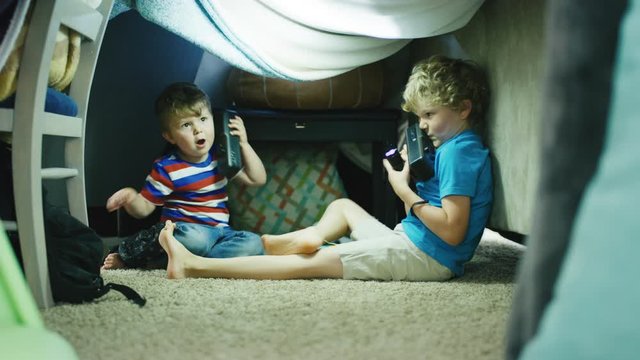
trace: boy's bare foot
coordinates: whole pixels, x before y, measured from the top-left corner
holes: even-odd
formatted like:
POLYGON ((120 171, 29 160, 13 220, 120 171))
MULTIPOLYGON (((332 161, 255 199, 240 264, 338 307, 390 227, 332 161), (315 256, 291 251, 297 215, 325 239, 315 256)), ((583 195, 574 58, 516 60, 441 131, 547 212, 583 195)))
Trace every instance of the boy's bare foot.
POLYGON ((325 240, 318 232, 314 225, 310 227, 281 235, 268 235, 266 234, 261 237, 266 254, 273 255, 306 254, 315 253, 325 240))
POLYGON ((181 243, 177 241, 173 235, 176 225, 168 219, 165 223, 165 227, 160 231, 159 238, 159 243, 168 255, 167 273, 167 277, 171 279, 181 279, 186 277, 185 266, 185 261, 189 256, 193 256, 181 243))
POLYGON ((124 262, 121 257, 118 253, 109 253, 104 260, 103 265, 100 270, 122 269, 128 268, 124 262))

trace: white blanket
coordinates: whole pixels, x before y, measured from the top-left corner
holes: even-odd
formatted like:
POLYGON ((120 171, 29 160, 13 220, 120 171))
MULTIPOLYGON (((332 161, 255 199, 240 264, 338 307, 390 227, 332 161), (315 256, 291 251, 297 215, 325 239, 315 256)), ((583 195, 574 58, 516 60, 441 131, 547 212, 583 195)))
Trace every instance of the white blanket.
MULTIPOLYGON (((30 3, 30 0, 23 0, 17 2, 9 21, 5 32, 0 39, 0 69, 2 69, 13 50, 16 41, 23 26, 30 3)), ((2 4, 1 9, 8 12, 9 6, 8 4, 2 4)))
POLYGON ((188 1, 138 0, 134 2, 121 0, 121 4, 134 5, 143 17, 187 39, 235 66, 256 74, 293 80, 315 80, 331 77, 392 55, 415 38, 428 37, 450 32, 464 26, 482 4, 483 0, 314 0, 301 1, 281 0, 236 0, 230 1, 208 0, 188 1))

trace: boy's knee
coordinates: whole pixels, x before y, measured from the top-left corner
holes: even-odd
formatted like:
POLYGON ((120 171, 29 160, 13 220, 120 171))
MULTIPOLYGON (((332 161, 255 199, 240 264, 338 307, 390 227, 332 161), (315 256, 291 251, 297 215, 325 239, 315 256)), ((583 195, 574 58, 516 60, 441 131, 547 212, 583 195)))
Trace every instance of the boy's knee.
POLYGON ((341 198, 335 200, 331 203, 330 203, 325 212, 328 211, 337 212, 345 215, 346 216, 354 216, 357 214, 362 214, 367 213, 362 207, 352 200, 347 198, 341 198))
POLYGON ((328 207, 340 208, 341 209, 348 208, 354 206, 358 206, 355 202, 350 199, 346 198, 341 198, 334 200, 330 203, 328 207))
POLYGON ((210 249, 212 241, 214 241, 214 234, 207 230, 204 225, 197 225, 186 223, 176 223, 176 228, 174 232, 174 237, 192 253, 203 257, 210 249))
POLYGON ((246 231, 235 231, 232 236, 232 237, 225 241, 224 245, 220 246, 216 249, 216 254, 212 257, 223 257, 221 258, 246 256, 263 255, 264 253, 264 248, 260 236, 252 232, 246 231))
POLYGON ((242 245, 243 254, 239 256, 243 256, 264 255, 264 248, 260 236, 254 233, 246 231, 240 231, 238 235, 243 238, 242 242, 243 246, 242 245))

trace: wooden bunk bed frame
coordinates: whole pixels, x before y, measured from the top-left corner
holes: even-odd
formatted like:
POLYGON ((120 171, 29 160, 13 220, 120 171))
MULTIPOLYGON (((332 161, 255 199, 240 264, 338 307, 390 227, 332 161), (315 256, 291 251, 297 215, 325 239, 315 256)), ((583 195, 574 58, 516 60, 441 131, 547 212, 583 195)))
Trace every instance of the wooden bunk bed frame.
POLYGON ((26 278, 37 304, 42 308, 53 306, 53 300, 49 280, 43 213, 42 179, 62 179, 66 180, 69 210, 73 216, 88 225, 85 187, 84 164, 85 134, 88 104, 92 81, 100 47, 114 0, 102 0, 98 8, 94 9, 81 0, 34 0, 33 10, 21 60, 14 109, 0 109, 0 131, 12 132, 12 157, 16 223, 3 221, 5 230, 18 230, 26 278), (73 117, 44 112, 49 70, 57 34, 61 24, 81 34, 83 39, 78 67, 68 93, 78 104, 78 115, 73 117), (42 143, 44 135, 60 136, 65 139, 64 156, 65 168, 42 168, 42 143))

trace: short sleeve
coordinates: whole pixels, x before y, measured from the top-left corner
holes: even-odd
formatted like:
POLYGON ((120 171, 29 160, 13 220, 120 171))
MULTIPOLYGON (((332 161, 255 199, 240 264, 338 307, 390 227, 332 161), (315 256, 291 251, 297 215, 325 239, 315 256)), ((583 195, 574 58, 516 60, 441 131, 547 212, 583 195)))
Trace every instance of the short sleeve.
POLYGON ((147 177, 144 185, 140 193, 146 199, 157 206, 162 206, 164 203, 167 196, 172 193, 174 187, 169 175, 160 161, 156 161, 153 165, 151 172, 147 177))
POLYGON ((456 195, 473 197, 476 193, 477 189, 479 175, 488 157, 488 149, 478 146, 478 142, 472 142, 454 139, 453 142, 442 149, 441 153, 437 154, 435 166, 440 183, 440 199, 449 196, 456 195))

